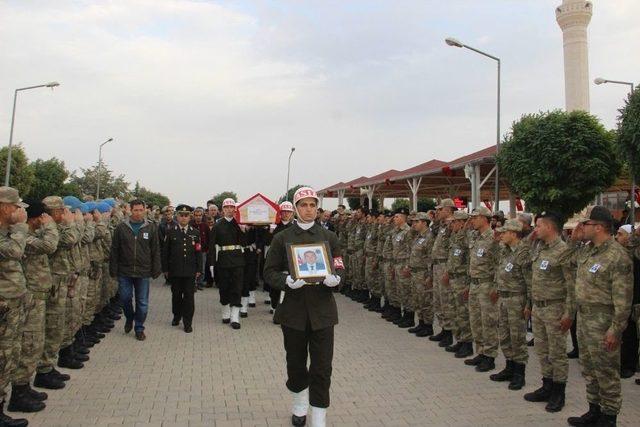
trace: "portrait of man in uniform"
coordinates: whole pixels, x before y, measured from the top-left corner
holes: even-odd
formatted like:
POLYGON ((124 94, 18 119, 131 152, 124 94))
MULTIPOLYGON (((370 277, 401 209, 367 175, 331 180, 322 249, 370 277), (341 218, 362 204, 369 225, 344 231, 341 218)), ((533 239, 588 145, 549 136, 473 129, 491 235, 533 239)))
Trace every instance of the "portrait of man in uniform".
POLYGON ((291 263, 296 277, 304 279, 317 278, 323 278, 332 273, 327 266, 330 266, 329 261, 329 255, 326 248, 326 245, 322 243, 317 244, 291 245, 290 248, 291 263))

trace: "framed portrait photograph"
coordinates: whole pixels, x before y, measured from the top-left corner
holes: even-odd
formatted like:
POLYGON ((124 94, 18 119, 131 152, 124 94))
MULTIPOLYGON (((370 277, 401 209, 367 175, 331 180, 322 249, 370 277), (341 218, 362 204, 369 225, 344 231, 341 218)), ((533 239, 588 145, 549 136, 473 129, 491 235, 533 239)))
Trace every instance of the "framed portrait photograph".
POLYGON ((287 252, 289 264, 289 271, 292 278, 305 280, 309 284, 321 283, 327 275, 334 274, 332 259, 328 242, 324 241, 323 242, 307 244, 287 244, 287 252))

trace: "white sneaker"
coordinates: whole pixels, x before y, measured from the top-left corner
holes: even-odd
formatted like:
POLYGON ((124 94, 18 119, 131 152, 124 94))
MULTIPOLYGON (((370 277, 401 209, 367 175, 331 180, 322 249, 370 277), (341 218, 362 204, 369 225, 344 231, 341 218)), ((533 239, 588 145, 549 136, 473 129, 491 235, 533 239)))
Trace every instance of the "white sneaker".
POLYGON ((326 408, 318 408, 311 405, 311 427, 326 427, 326 408))
POLYGON ((227 304, 222 306, 222 319, 223 323, 230 323, 231 311, 230 305, 227 304))

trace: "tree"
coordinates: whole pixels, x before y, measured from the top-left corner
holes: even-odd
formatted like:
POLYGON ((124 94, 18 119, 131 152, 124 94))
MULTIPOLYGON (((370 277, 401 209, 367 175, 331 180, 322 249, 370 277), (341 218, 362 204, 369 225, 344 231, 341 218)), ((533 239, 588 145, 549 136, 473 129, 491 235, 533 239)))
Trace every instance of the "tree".
MULTIPOLYGON (((364 197, 363 199, 363 203, 361 205, 361 200, 360 198, 350 197, 351 198, 347 198, 347 202, 351 210, 354 210, 362 206, 366 207, 367 209, 369 206, 368 197, 364 197)), ((379 211, 379 202, 378 200, 374 198, 372 203, 372 207, 374 211, 379 211)))
POLYGON ((391 208, 392 212, 400 208, 405 208, 410 210, 411 208, 411 204, 409 199, 403 198, 396 198, 392 204, 391 208))
POLYGON ((430 210, 434 210, 436 205, 436 201, 432 198, 423 197, 419 197, 418 200, 417 204, 417 208, 418 212, 425 212, 425 213, 430 210))
POLYGON ((212 199, 218 208, 222 209, 222 202, 227 198, 231 198, 235 200, 236 202, 238 201, 236 193, 231 191, 224 191, 213 196, 212 199))
POLYGON ((640 175, 640 90, 634 90, 625 101, 625 106, 619 110, 617 137, 616 141, 621 157, 626 160, 630 165, 629 169, 637 179, 640 175))
POLYGON ((46 197, 52 195, 58 195, 63 196, 69 194, 64 192, 65 182, 69 176, 69 173, 65 166, 64 162, 54 157, 47 160, 38 159, 30 164, 34 174, 34 181, 30 191, 27 197, 34 200, 41 200, 46 197))
MULTIPOLYGON (((21 144, 12 146, 12 157, 9 186, 16 188, 22 196, 27 195, 30 191, 35 179, 34 173, 23 148, 21 144)), ((7 145, 0 150, 0 169, 2 172, 2 185, 4 185, 4 177, 6 173, 8 154, 9 150, 7 145)))
POLYGON ((140 199, 144 201, 149 207, 156 206, 162 207, 170 205, 170 199, 166 196, 160 193, 151 191, 141 186, 137 185, 134 191, 135 197, 140 199))
POLYGON ((286 200, 293 202, 293 197, 295 193, 299 188, 304 187, 309 187, 306 185, 300 185, 300 184, 290 188, 288 191, 285 200, 285 196, 281 196, 278 200, 278 205, 286 200))
POLYGON ((514 123, 502 146, 497 159, 501 174, 509 183, 512 190, 523 198, 532 212, 537 213, 547 210, 553 210, 564 216, 565 220, 588 205, 598 194, 610 186, 615 180, 620 169, 620 164, 613 145, 613 136, 600 123, 597 118, 584 111, 563 112, 557 111, 525 115, 519 121, 514 123))
MULTIPOLYGON (((106 198, 110 197, 122 199, 128 199, 130 195, 129 184, 125 179, 124 175, 113 176, 111 172, 103 162, 100 172, 100 198, 106 198)), ((98 165, 95 166, 87 169, 81 168, 82 175, 79 175, 74 172, 71 176, 69 182, 78 186, 84 195, 96 195, 98 165)))

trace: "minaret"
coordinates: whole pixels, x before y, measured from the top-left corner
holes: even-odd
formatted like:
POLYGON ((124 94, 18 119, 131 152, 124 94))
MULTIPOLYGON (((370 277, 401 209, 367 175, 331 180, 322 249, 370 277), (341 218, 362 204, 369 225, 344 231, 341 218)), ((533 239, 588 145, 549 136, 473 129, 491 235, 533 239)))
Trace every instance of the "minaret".
POLYGON ((556 8, 556 16, 557 22, 563 32, 566 111, 580 110, 590 111, 589 88, 588 43, 587 28, 592 16, 592 2, 584 0, 563 0, 562 5, 556 8))

